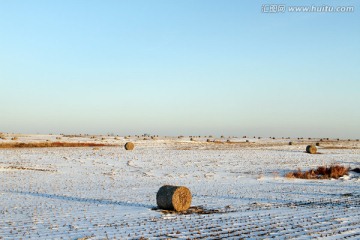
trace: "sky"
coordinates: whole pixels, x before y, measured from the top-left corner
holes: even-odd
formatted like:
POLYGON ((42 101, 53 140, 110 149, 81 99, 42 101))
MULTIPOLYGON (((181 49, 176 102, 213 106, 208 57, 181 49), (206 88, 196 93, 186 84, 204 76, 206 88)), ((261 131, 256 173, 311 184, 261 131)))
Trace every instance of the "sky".
POLYGON ((29 133, 60 133, 115 134, 202 135, 320 137, 360 138, 360 1, 320 1, 294 0, 290 1, 230 0, 142 0, 103 0, 68 0, 38 1, 0 0, 0 132, 29 133), (354 6, 355 11, 351 13, 265 13, 261 11, 264 4, 285 4, 289 6, 325 5, 334 6, 354 6))

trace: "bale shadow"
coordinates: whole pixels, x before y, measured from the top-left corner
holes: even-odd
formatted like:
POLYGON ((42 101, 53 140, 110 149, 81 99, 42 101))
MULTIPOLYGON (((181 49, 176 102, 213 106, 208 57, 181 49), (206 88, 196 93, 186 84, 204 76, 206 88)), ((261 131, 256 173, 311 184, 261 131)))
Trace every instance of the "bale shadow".
POLYGON ((32 196, 37 197, 47 198, 51 199, 68 201, 79 202, 94 204, 112 205, 116 205, 130 207, 141 207, 148 208, 152 209, 155 206, 151 205, 136 203, 132 203, 120 201, 109 200, 105 199, 85 198, 77 197, 62 195, 43 193, 30 192, 22 191, 11 190, 9 191, 3 191, 5 192, 24 195, 32 196))

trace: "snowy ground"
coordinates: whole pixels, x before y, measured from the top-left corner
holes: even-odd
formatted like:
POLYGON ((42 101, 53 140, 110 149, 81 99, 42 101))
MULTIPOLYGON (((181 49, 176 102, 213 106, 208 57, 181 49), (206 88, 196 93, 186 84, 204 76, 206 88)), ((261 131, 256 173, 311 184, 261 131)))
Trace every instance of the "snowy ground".
MULTIPOLYGON (((0 149, 0 239, 79 239, 137 239, 141 238, 158 239, 178 238, 183 239, 208 239, 231 238, 260 239, 275 238, 279 239, 297 238, 360 239, 360 176, 352 172, 349 177, 338 180, 309 180, 287 179, 283 177, 285 173, 300 168, 304 170, 322 165, 337 163, 352 167, 360 167, 360 143, 356 141, 322 141, 318 151, 322 154, 311 155, 304 152, 306 145, 311 142, 320 140, 276 139, 231 139, 231 143, 207 143, 204 138, 189 142, 189 138, 160 138, 156 140, 131 139, 135 144, 135 151, 125 151, 122 146, 127 140, 121 137, 117 140, 112 137, 90 139, 90 137, 63 137, 59 140, 53 135, 19 135, 16 141, 23 142, 49 141, 100 142, 119 145, 114 147, 0 149), (163 184, 182 185, 189 187, 193 195, 192 206, 201 206, 208 210, 219 211, 211 214, 192 214, 188 215, 168 214, 153 210, 156 205, 156 192, 163 184), (295 145, 289 146, 288 141, 293 141, 295 145)), ((9 138, 0 142, 10 142, 9 138)), ((223 142, 227 139, 218 139, 223 142)))

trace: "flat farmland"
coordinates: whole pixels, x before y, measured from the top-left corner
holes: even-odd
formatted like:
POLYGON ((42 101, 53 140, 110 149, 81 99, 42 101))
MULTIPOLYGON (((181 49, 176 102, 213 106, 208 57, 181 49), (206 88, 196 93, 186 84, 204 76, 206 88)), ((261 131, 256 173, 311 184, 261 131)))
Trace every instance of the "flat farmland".
POLYGON ((155 139, 112 137, 33 135, 18 135, 16 140, 4 139, 0 141, 5 147, 0 149, 0 239, 193 239, 217 239, 222 238, 245 239, 305 239, 316 238, 339 239, 360 239, 360 174, 353 172, 339 179, 321 180, 290 179, 284 177, 286 173, 299 169, 307 170, 326 165, 338 164, 353 168, 360 167, 360 143, 355 140, 343 140, 247 138, 213 139, 208 143, 206 138, 194 138, 160 137, 155 139), (187 186, 192 191, 192 213, 174 213, 156 209, 156 192, 164 184, 187 186), (90 146, 77 147, 8 147, 15 142, 20 143, 65 142, 70 143, 96 143, 90 146), (320 142, 317 155, 305 153, 306 145, 320 142), (129 140, 135 144, 135 150, 126 151, 123 146, 129 140))

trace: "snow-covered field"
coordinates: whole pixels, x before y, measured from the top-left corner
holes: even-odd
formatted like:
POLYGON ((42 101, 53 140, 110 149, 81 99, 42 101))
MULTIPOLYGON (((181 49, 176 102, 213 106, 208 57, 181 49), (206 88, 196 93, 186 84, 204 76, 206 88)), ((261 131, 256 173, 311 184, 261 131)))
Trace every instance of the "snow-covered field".
MULTIPOLYGON (((202 138, 191 141, 187 138, 159 138, 155 140, 129 139, 135 143, 134 151, 125 151, 123 145, 127 140, 121 137, 117 140, 111 137, 91 139, 87 137, 63 137, 58 141, 54 135, 18 135, 18 142, 54 141, 99 142, 118 145, 109 147, 57 148, 0 148, 0 239, 141 239, 167 239, 171 238, 194 239, 244 238, 249 239, 301 239, 318 238, 341 239, 360 239, 360 175, 352 173, 347 177, 337 180, 304 180, 283 178, 284 174, 299 168, 305 170, 319 166, 337 163, 352 167, 360 167, 360 143, 356 141, 323 141, 318 149, 321 154, 310 155, 304 152, 307 143, 316 140, 239 138, 231 139, 231 143, 226 143, 226 139, 218 139, 225 143, 208 143, 202 138), (156 205, 156 192, 164 184, 188 186, 193 195, 192 206, 202 206, 205 210, 204 214, 180 214, 166 213, 153 209, 156 205), (288 141, 294 141, 293 145, 288 145, 288 141)), ((12 141, 0 139, 0 143, 12 141)))

